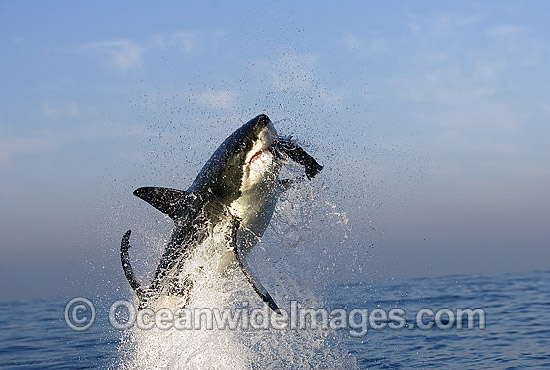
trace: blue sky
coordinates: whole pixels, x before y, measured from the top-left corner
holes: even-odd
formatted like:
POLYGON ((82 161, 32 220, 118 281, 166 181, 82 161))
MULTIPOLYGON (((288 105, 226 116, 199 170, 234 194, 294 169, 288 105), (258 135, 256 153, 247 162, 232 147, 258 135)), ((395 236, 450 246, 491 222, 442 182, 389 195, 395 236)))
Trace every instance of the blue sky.
POLYGON ((217 145, 240 124, 262 111, 278 122, 278 131, 298 137, 327 167, 318 183, 332 204, 349 218, 347 240, 330 240, 340 246, 314 244, 309 261, 320 268, 322 277, 341 280, 550 269, 549 228, 550 138, 550 28, 546 19, 550 6, 545 1, 381 2, 260 2, 189 4, 184 2, 142 3, 129 2, 1 1, 0 6, 0 236, 2 298, 77 294, 112 289, 124 284, 117 253, 121 235, 127 228, 141 229, 144 234, 137 244, 160 238, 168 224, 153 232, 161 216, 130 194, 135 187, 153 185, 186 188, 217 145))

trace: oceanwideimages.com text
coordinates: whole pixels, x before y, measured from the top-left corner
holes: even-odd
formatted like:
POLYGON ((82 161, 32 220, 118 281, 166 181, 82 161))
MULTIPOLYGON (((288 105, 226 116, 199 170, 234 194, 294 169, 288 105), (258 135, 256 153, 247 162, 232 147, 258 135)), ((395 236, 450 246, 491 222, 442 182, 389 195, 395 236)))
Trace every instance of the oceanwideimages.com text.
MULTIPOLYGON (((423 308, 417 311, 408 319, 406 310, 401 308, 384 309, 380 308, 369 309, 363 308, 343 309, 307 308, 301 307, 297 301, 291 301, 289 310, 281 309, 279 313, 274 312, 266 306, 262 308, 250 308, 246 303, 239 308, 228 309, 210 308, 180 308, 176 309, 162 308, 155 310, 148 308, 137 309, 132 302, 120 300, 113 303, 109 308, 108 319, 111 326, 116 329, 123 330, 135 327, 142 330, 247 330, 251 329, 262 330, 348 330, 351 337, 363 337, 371 330, 382 330, 388 328, 394 330, 409 329, 430 330, 436 328, 442 330, 462 330, 485 329, 485 311, 480 308, 473 309, 467 308, 443 308, 439 309, 423 308)), ((65 306, 65 321, 70 328, 77 331, 85 331, 94 324, 96 317, 95 307, 88 299, 79 297, 72 300, 65 306)))

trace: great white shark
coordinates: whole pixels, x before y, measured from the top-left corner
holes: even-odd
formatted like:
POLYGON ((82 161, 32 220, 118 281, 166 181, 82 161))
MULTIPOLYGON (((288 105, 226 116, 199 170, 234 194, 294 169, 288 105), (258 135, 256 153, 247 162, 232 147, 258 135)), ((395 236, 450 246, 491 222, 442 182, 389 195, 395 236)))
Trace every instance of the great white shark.
POLYGON ((312 180, 323 168, 317 161, 290 138, 279 137, 272 122, 267 115, 261 114, 246 123, 230 135, 217 149, 203 167, 187 191, 158 187, 142 187, 135 190, 133 194, 142 199, 173 219, 174 223, 173 231, 150 284, 142 286, 136 278, 131 266, 128 253, 131 230, 126 231, 121 244, 121 261, 126 278, 138 297, 142 308, 161 295, 175 295, 188 299, 193 282, 180 278, 179 271, 196 246, 214 232, 223 233, 232 250, 221 261, 224 266, 236 261, 255 291, 273 311, 279 312, 279 308, 272 297, 250 270, 245 257, 261 238, 270 222, 279 194, 295 180, 278 178, 281 167, 290 159, 305 167, 305 177, 312 180))

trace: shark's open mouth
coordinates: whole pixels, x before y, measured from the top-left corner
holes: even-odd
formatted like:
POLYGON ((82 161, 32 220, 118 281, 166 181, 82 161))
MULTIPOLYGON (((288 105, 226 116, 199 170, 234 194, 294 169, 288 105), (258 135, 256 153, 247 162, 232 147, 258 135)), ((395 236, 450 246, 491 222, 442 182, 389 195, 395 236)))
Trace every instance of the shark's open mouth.
POLYGON ((255 160, 259 159, 266 150, 267 149, 262 149, 257 152, 251 157, 249 161, 249 165, 253 163, 255 160))

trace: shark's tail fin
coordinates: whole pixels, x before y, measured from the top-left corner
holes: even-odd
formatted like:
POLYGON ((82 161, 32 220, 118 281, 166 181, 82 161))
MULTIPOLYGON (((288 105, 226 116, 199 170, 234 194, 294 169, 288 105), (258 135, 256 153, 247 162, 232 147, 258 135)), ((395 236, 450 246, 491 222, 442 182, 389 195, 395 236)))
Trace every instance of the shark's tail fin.
POLYGON ((135 291, 137 295, 139 300, 141 301, 144 295, 144 290, 140 283, 136 279, 129 260, 129 255, 128 251, 130 247, 129 239, 131 234, 131 230, 128 230, 124 235, 122 239, 120 253, 123 270, 131 288, 135 291))

